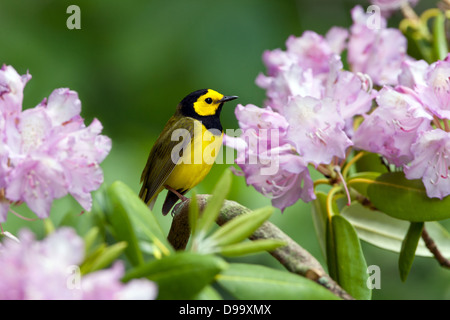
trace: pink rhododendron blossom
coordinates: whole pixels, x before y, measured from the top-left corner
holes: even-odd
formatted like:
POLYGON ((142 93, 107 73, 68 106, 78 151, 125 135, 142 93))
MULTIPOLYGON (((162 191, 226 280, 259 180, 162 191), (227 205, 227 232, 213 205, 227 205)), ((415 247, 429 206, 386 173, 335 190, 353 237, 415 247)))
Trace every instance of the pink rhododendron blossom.
POLYGON ((124 275, 125 271, 124 264, 119 261, 114 263, 111 269, 101 270, 85 275, 81 280, 81 299, 86 300, 152 300, 156 298, 157 292, 157 288, 154 283, 146 279, 134 279, 125 284, 121 283, 121 279, 124 275))
POLYGON ((19 76, 11 66, 4 66, 0 71, 0 139, 2 143, 0 150, 0 222, 5 221, 9 202, 24 201, 39 218, 48 217, 53 200, 64 196, 69 193, 79 202, 84 209, 90 210, 92 203, 91 192, 99 188, 103 181, 103 173, 99 166, 111 149, 111 142, 108 137, 101 135, 102 125, 96 118, 87 127, 80 115, 81 103, 76 92, 64 88, 54 90, 49 97, 35 107, 22 111, 23 88, 31 76, 19 76))
MULTIPOLYGON (((450 55, 445 59, 430 65, 424 61, 416 61, 406 55, 407 41, 399 30, 387 28, 385 19, 381 17, 376 28, 368 22, 369 15, 365 13, 362 7, 356 6, 351 13, 354 22, 349 31, 335 26, 324 37, 312 31, 305 31, 300 37, 290 36, 286 42, 286 50, 277 49, 264 52, 263 59, 266 66, 266 73, 257 75, 256 84, 265 90, 267 98, 262 109, 252 105, 236 107, 236 113, 242 133, 238 138, 226 137, 225 144, 237 150, 238 156, 236 160, 248 184, 271 199, 274 206, 283 209, 300 199, 307 201, 315 198, 312 182, 307 169, 308 163, 327 176, 330 165, 342 164, 351 148, 377 153, 386 158, 388 162, 404 169, 408 179, 422 179, 430 197, 443 197, 450 194, 447 159, 450 154, 448 139, 450 112, 450 55), (340 55, 346 49, 350 70, 345 70, 340 55), (355 127, 354 116, 362 116, 364 120, 355 127), (380 91, 373 89, 374 85, 382 86, 380 91), (427 145, 435 151, 427 152, 427 145), (270 171, 274 164, 278 171, 270 171)), ((400 2, 391 1, 392 8, 398 9, 400 2)), ((380 6, 387 9, 388 1, 379 1, 380 6)))
POLYGON ((259 108, 253 105, 237 106, 236 113, 243 134, 238 138, 226 137, 223 143, 238 150, 236 162, 242 170, 248 184, 254 186, 258 191, 272 199, 272 205, 282 209, 293 204, 299 199, 306 201, 314 200, 313 184, 307 169, 309 162, 315 166, 330 164, 333 159, 344 159, 348 147, 354 145, 350 138, 352 134, 351 121, 353 116, 364 114, 370 110, 373 100, 377 93, 364 77, 343 69, 343 64, 339 55, 347 47, 348 31, 339 27, 333 27, 325 37, 311 31, 305 31, 300 37, 290 36, 286 42, 286 51, 279 49, 264 52, 263 60, 267 68, 267 75, 260 73, 256 79, 256 84, 266 90, 265 108, 259 108), (276 174, 270 170, 274 164, 280 170, 276 174))
POLYGON ((412 60, 404 60, 401 66, 401 72, 398 78, 398 85, 405 86, 414 89, 418 85, 425 85, 425 74, 428 67, 428 63, 423 60, 414 61, 412 60))
POLYGON ((236 161, 246 179, 248 185, 252 185, 255 189, 272 200, 272 205, 283 210, 296 202, 300 198, 305 201, 309 201, 315 198, 313 190, 313 183, 308 171, 307 164, 297 153, 296 149, 287 141, 288 121, 280 114, 273 111, 270 107, 260 108, 253 105, 243 106, 239 104, 235 111, 242 133, 239 137, 224 136, 224 144, 239 151, 236 161))
POLYGON ((405 61, 402 65, 402 71, 398 78, 399 84, 396 88, 386 87, 381 90, 377 100, 377 107, 363 122, 356 132, 353 140, 355 147, 381 154, 391 163, 404 168, 405 176, 409 179, 422 179, 428 196, 442 198, 450 194, 450 186, 448 176, 449 164, 447 160, 450 153, 450 134, 446 125, 442 125, 440 121, 446 122, 450 117, 450 69, 449 56, 444 60, 438 61, 430 65, 423 61, 405 61))
POLYGON ((313 182, 307 167, 307 163, 299 156, 295 154, 295 150, 289 144, 284 146, 272 149, 270 154, 259 154, 258 163, 254 165, 250 164, 241 167, 247 180, 247 184, 254 186, 256 190, 271 199, 272 205, 284 211, 285 208, 294 204, 300 199, 306 202, 316 199, 313 190, 313 182))
POLYGON ((323 73, 327 73, 329 69, 329 65, 328 61, 330 57, 334 55, 334 52, 330 45, 327 41, 326 38, 312 31, 305 31, 301 37, 290 36, 287 40, 286 43, 287 52, 296 57, 297 63, 305 69, 311 69, 315 75, 323 73))
POLYGON ((398 29, 386 28, 386 22, 381 16, 379 28, 369 28, 367 21, 369 16, 364 11, 362 7, 356 6, 352 11, 353 24, 350 29, 350 33, 348 47, 348 61, 353 72, 361 72, 369 75, 375 84, 382 85, 390 84, 394 86, 397 82, 397 78, 400 73, 402 63, 406 58, 407 40, 398 29))
POLYGON ((332 27, 327 33, 325 36, 325 39, 331 49, 335 54, 340 55, 347 45, 347 41, 349 36, 349 32, 347 29, 340 27, 332 27))
POLYGON ((383 16, 387 17, 391 15, 394 11, 399 10, 404 5, 408 5, 414 6, 417 4, 418 0, 370 0, 370 1, 373 5, 377 5, 380 9, 383 16))
POLYGON ((351 119, 356 115, 366 114, 371 108, 373 99, 377 96, 377 91, 372 89, 370 84, 364 83, 362 78, 353 72, 343 70, 343 65, 340 57, 336 55, 330 59, 330 71, 324 84, 324 92, 323 97, 331 98, 337 105, 339 114, 343 120, 351 119))
POLYGON ((431 113, 442 119, 450 119, 450 54, 446 60, 447 61, 438 61, 430 65, 425 75, 425 84, 421 83, 416 85, 416 91, 421 100, 431 113))
POLYGON ((330 98, 326 98, 321 100, 310 97, 293 97, 286 108, 285 114, 290 125, 287 136, 289 140, 293 142, 299 154, 303 157, 306 162, 310 162, 317 166, 322 163, 330 163, 333 157, 345 158, 345 151, 352 143, 343 130, 344 126, 344 120, 339 116, 337 103, 330 98))
POLYGON ((22 76, 20 76, 12 66, 4 66, 0 70, 0 94, 2 106, 1 110, 2 112, 2 117, 5 118, 20 113, 22 109, 21 105, 23 98, 23 90, 27 82, 31 79, 31 75, 27 74, 22 76))
POLYGON ((124 274, 124 268, 121 262, 117 262, 109 269, 93 272, 83 276, 79 272, 79 266, 83 261, 85 248, 83 240, 71 228, 61 228, 40 241, 36 241, 33 234, 27 230, 22 230, 19 235, 19 239, 15 241, 10 237, 5 239, 0 247, 0 295, 1 300, 49 300, 82 299, 86 300, 99 299, 155 299, 157 291, 155 284, 147 280, 136 279, 124 285, 120 280, 124 274))
POLYGON ((417 134, 431 128, 430 122, 431 118, 424 110, 420 102, 416 100, 414 96, 403 92, 400 88, 396 90, 389 87, 386 87, 381 90, 377 100, 378 107, 364 120, 356 132, 353 140, 355 147, 383 155, 390 162, 398 166, 406 164, 413 159, 413 155, 410 149, 411 144, 415 141, 417 134))
POLYGON ((442 198, 450 194, 450 176, 449 172, 450 162, 450 133, 439 129, 424 132, 419 136, 415 143, 411 145, 411 151, 414 155, 414 159, 409 165, 405 167, 405 176, 409 179, 422 179, 428 196, 433 197, 442 198))
POLYGON ((304 97, 309 96, 317 98, 321 97, 323 93, 323 88, 321 80, 313 76, 312 69, 303 69, 297 65, 292 65, 283 72, 279 72, 276 77, 267 77, 261 74, 257 77, 256 82, 260 87, 266 89, 266 94, 268 98, 266 104, 277 111, 283 113, 290 97, 295 96, 299 96, 304 97))
POLYGON ((348 33, 341 28, 334 28, 324 37, 312 31, 305 31, 300 37, 290 36, 286 42, 286 52, 280 49, 276 49, 271 51, 268 50, 263 53, 263 61, 266 65, 268 77, 274 77, 280 72, 284 72, 293 65, 297 65, 303 70, 311 69, 313 75, 326 74, 329 70, 329 60, 333 55, 338 54, 343 50, 348 33))

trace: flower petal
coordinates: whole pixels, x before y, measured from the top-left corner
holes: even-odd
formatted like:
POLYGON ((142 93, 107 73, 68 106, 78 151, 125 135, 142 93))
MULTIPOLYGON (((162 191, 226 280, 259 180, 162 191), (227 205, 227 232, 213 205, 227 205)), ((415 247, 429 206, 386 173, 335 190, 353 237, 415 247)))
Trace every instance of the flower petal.
POLYGON ((49 97, 47 104, 47 111, 49 116, 52 120, 53 125, 60 125, 70 120, 81 113, 81 102, 78 98, 78 94, 74 91, 72 91, 66 88, 61 88, 53 91, 49 97))

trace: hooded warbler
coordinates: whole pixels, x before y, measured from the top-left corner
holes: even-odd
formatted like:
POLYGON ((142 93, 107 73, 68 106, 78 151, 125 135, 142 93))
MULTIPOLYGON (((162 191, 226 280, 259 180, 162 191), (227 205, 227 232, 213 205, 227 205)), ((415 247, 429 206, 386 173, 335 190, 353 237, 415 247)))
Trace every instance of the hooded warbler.
POLYGON ((160 135, 151 149, 146 165, 141 176, 142 186, 139 195, 144 202, 152 209, 158 195, 165 187, 168 191, 162 210, 163 216, 168 213, 179 198, 184 198, 184 194, 201 182, 209 172, 222 144, 223 130, 220 120, 220 114, 224 103, 236 99, 238 96, 225 96, 211 89, 201 89, 193 92, 186 96, 178 105, 174 114, 168 121, 160 135))

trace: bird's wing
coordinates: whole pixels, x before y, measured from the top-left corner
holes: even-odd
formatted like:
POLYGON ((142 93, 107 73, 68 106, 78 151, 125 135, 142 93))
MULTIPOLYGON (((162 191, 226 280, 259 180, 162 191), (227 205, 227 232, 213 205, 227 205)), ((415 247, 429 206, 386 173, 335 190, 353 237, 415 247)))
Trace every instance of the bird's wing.
POLYGON ((194 123, 192 118, 184 117, 180 118, 172 117, 166 125, 163 131, 155 143, 151 151, 146 165, 141 176, 141 182, 143 182, 139 195, 146 204, 159 192, 175 167, 185 148, 190 142, 194 132, 194 123), (176 129, 184 129, 175 132, 176 129), (173 150, 177 151, 172 155, 173 150))

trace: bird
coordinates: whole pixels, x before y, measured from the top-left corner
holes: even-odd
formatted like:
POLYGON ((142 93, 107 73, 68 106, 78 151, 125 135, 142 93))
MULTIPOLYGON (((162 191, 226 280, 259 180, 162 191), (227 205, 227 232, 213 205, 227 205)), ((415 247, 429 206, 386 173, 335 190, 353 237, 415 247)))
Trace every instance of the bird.
POLYGON ((138 196, 152 209, 160 192, 167 188, 168 192, 162 208, 162 214, 166 215, 180 198, 183 202, 187 199, 184 195, 202 181, 209 172, 217 156, 223 141, 223 128, 220 121, 220 116, 224 103, 239 98, 235 96, 226 96, 212 89, 201 89, 188 94, 177 106, 174 114, 168 121, 150 151, 147 162, 141 176, 142 187, 138 196))

